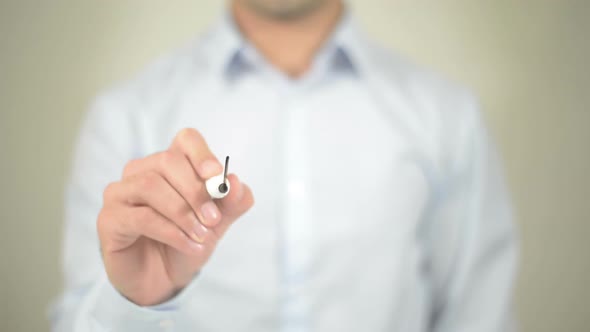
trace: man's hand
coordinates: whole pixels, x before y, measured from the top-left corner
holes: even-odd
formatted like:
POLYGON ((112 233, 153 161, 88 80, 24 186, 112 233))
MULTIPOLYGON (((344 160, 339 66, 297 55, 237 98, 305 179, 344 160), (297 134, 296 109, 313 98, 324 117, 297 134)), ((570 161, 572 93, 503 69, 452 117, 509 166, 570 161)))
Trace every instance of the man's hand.
POLYGON ((215 202, 209 196, 205 187, 205 180, 222 172, 222 166, 209 149, 204 139, 195 129, 183 129, 176 137, 168 150, 140 159, 129 162, 125 168, 122 179, 109 185, 104 192, 104 204, 97 221, 97 226, 105 268, 110 281, 119 292, 133 302, 142 306, 154 305, 166 301, 187 285, 206 262, 218 242, 230 225, 253 205, 254 201, 250 189, 233 174, 229 175, 231 190, 228 196, 215 202))

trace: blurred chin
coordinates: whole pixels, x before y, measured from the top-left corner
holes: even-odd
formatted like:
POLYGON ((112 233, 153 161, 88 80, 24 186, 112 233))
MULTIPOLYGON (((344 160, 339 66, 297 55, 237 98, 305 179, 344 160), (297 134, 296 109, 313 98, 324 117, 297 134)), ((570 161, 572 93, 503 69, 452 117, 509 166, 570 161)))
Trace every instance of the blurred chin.
POLYGON ((251 9, 262 15, 279 19, 293 19, 305 16, 321 6, 327 0, 247 0, 245 1, 251 9))

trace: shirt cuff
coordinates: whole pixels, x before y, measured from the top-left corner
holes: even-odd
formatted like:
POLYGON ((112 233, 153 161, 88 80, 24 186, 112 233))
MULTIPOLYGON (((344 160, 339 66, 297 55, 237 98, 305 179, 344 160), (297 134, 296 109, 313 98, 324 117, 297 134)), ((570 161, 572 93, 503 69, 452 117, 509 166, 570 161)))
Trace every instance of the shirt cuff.
POLYGON ((106 278, 102 279, 95 287, 91 293, 89 307, 88 305, 91 330, 120 331, 167 331, 174 330, 180 325, 188 325, 184 321, 180 309, 181 307, 191 295, 196 283, 195 279, 178 294, 170 300, 156 306, 144 307, 139 306, 122 296, 106 278))

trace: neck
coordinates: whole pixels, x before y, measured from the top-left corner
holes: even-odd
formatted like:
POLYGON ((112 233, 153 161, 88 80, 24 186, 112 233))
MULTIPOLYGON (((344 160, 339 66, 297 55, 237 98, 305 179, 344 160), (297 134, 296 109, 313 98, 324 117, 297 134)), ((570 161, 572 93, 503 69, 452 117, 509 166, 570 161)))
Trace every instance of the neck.
POLYGON ((311 67, 314 57, 339 21, 343 11, 343 6, 340 0, 327 1, 313 11, 302 17, 287 19, 279 19, 263 15, 250 8, 241 1, 232 1, 232 13, 237 24, 242 33, 259 51, 271 64, 291 77, 299 77, 311 67))

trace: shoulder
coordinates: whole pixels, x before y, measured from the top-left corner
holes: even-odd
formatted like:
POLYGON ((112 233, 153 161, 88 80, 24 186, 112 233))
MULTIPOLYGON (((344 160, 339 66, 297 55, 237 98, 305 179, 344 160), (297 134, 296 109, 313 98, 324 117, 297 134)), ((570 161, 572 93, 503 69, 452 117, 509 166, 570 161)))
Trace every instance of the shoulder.
POLYGON ((211 76, 212 67, 211 63, 212 59, 209 48, 214 41, 210 30, 179 48, 160 57, 149 64, 131 78, 114 84, 106 90, 100 92, 94 101, 93 108, 108 109, 113 109, 133 115, 145 114, 175 101, 190 88, 211 76))
POLYGON ((476 102, 475 96, 469 88, 462 84, 450 79, 434 70, 418 64, 393 51, 389 50, 371 41, 368 49, 367 56, 371 69, 372 76, 376 76, 385 91, 402 100, 410 107, 410 111, 425 117, 435 117, 442 116, 454 118, 468 116, 466 106, 476 102))
POLYGON ((410 60, 375 43, 371 43, 366 54, 370 69, 369 83, 384 104, 387 111, 394 114, 396 120, 402 122, 419 140, 438 165, 443 167, 448 163, 452 163, 465 152, 470 141, 485 133, 479 101, 471 89, 440 74, 433 70, 417 64, 410 60))

